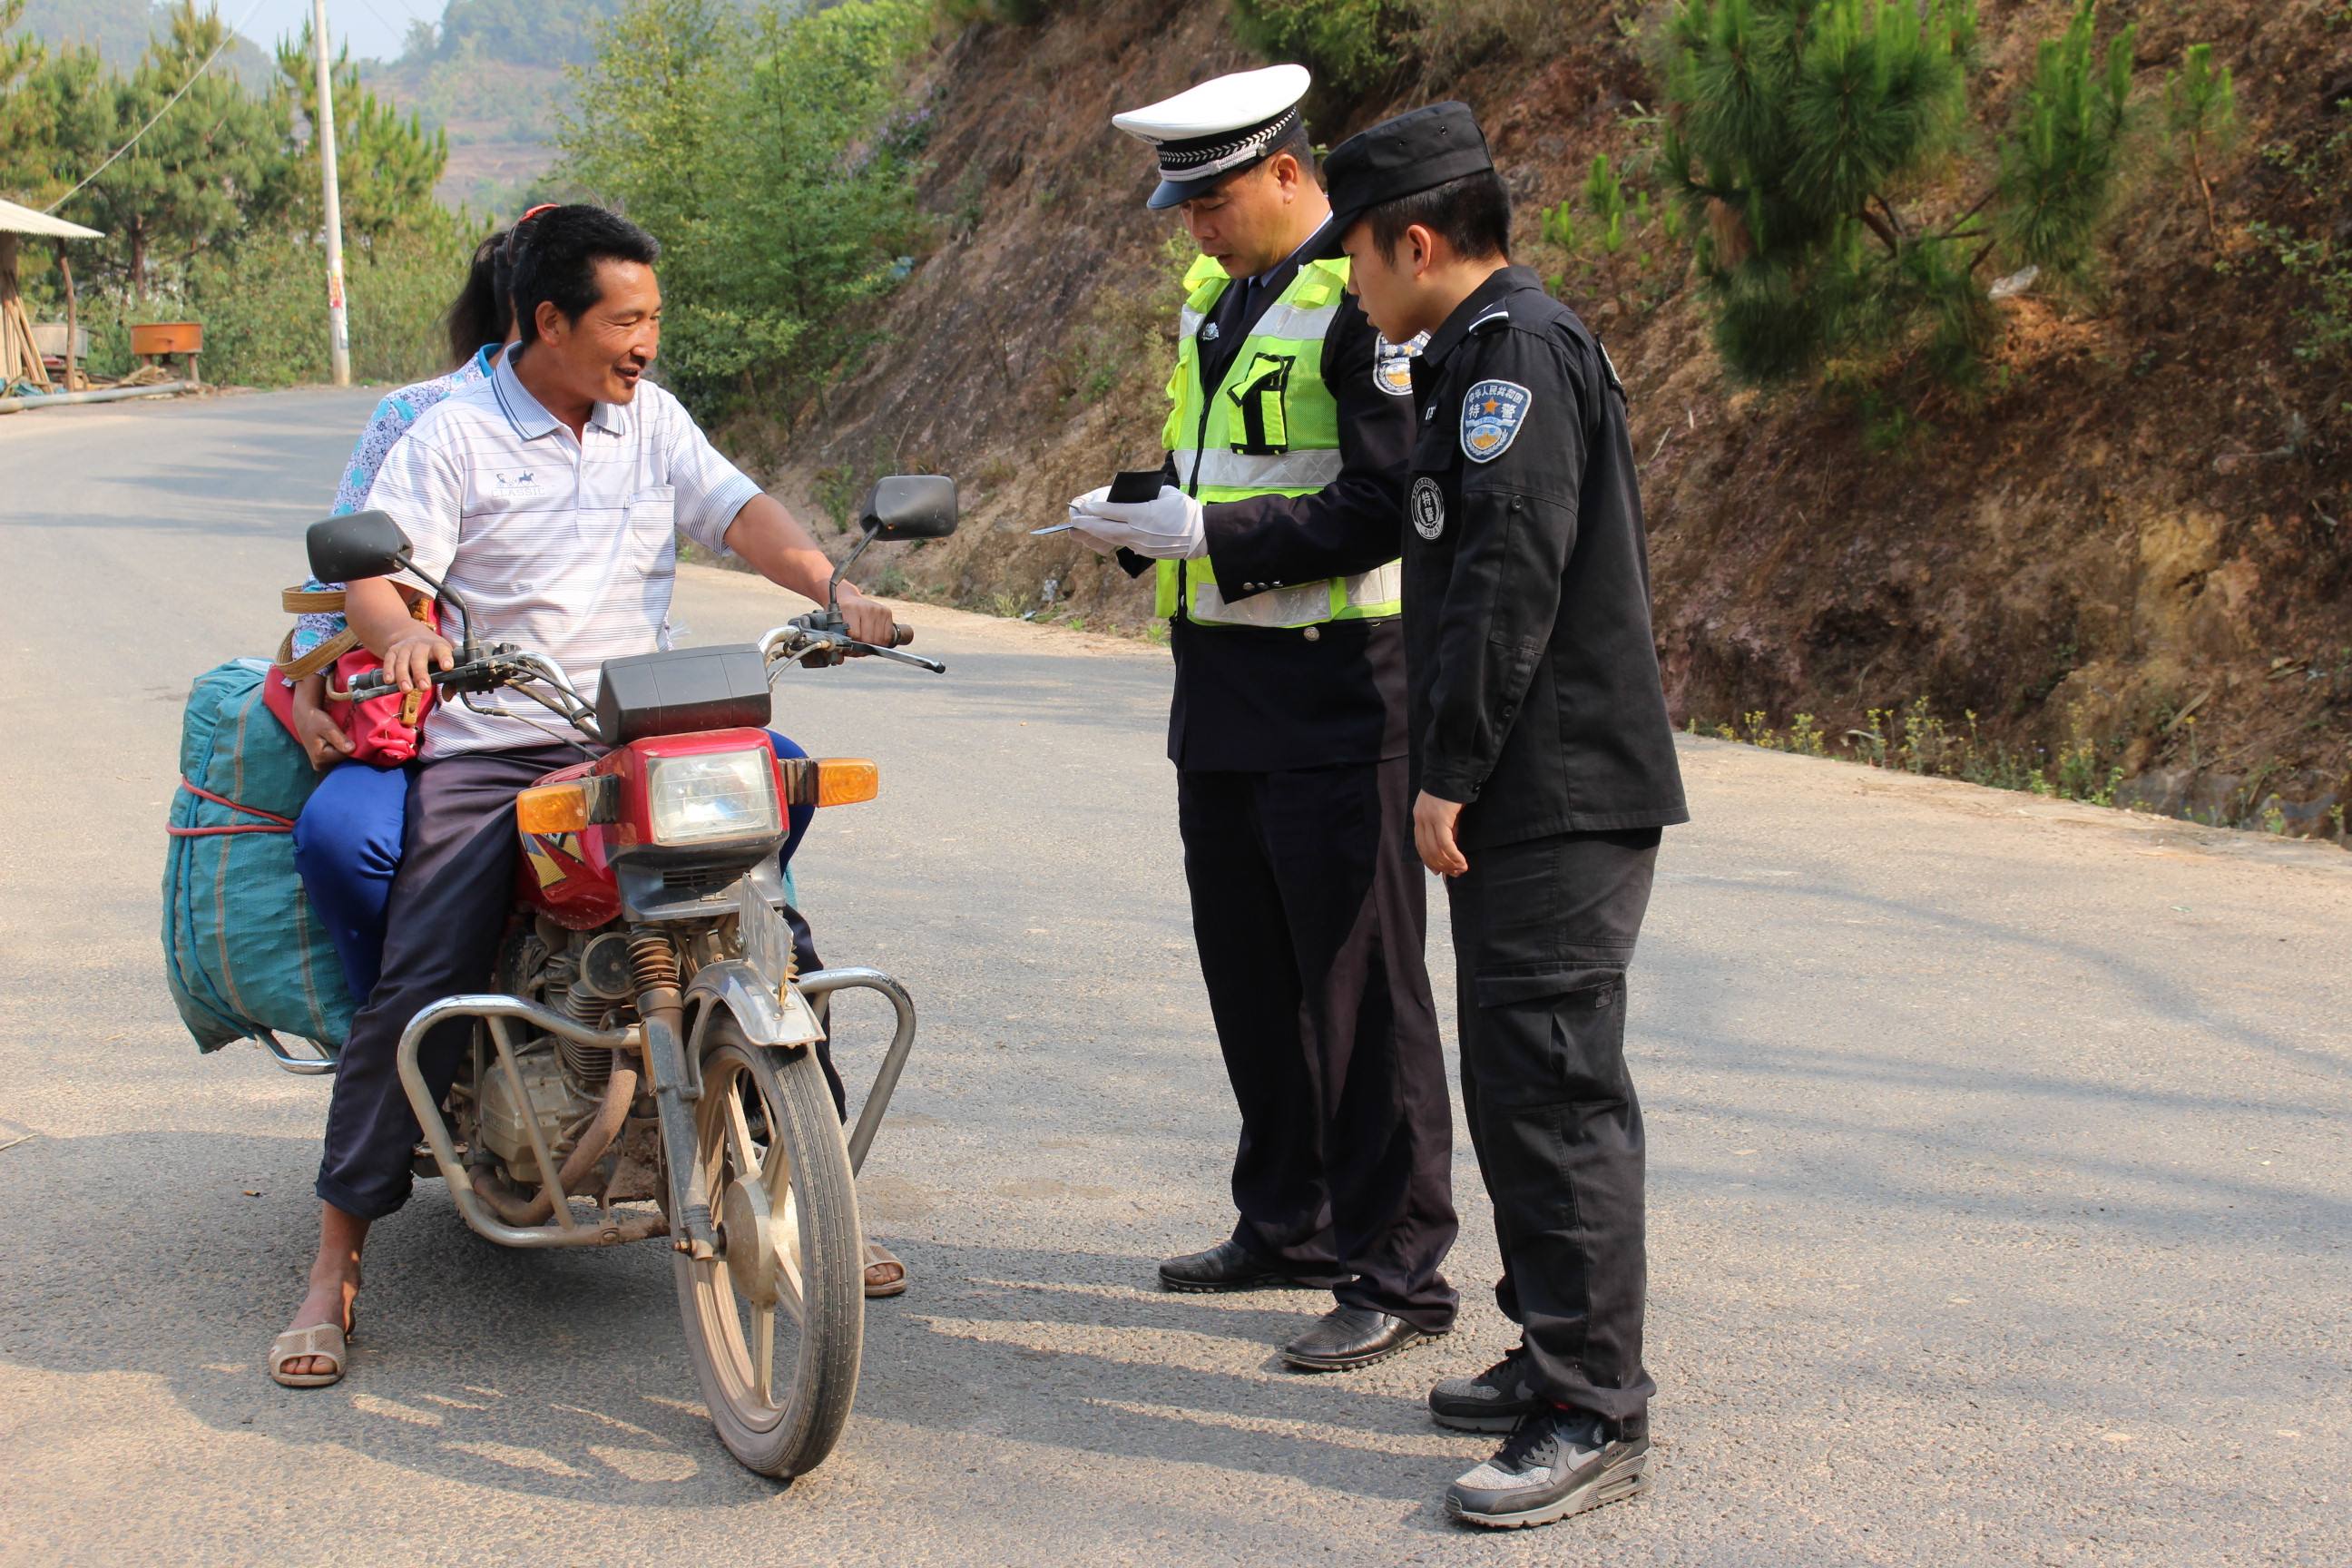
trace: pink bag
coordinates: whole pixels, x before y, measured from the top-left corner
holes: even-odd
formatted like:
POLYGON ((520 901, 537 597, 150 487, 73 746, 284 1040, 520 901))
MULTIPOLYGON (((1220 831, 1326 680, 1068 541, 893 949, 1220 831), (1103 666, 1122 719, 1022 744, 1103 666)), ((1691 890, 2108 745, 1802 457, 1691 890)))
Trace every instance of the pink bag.
MULTIPOLYGON (((265 703, 299 739, 293 720, 291 682, 323 670, 327 673, 329 711, 338 717, 353 744, 352 760, 380 767, 400 766, 416 758, 423 723, 436 695, 430 688, 405 693, 396 691, 355 701, 334 699, 332 692, 348 689, 353 679, 381 670, 383 662, 347 630, 302 659, 290 661, 290 633, 264 689, 265 703)), ((286 590, 286 608, 292 613, 334 613, 342 610, 342 594, 334 591, 286 590)), ((436 605, 423 600, 412 607, 415 616, 437 630, 436 605)))

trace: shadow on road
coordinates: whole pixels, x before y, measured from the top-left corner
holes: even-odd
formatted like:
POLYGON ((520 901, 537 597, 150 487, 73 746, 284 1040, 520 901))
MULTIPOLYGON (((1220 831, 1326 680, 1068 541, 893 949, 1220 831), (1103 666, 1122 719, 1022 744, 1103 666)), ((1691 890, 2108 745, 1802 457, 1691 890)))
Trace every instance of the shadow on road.
MULTIPOLYGON (((742 1471, 710 1435, 682 1343, 667 1253, 656 1245, 604 1253, 524 1254, 493 1247, 467 1233, 436 1182, 373 1239, 352 1375, 331 1390, 284 1391, 266 1380, 261 1354, 298 1298, 316 1221, 307 1185, 313 1150, 300 1139, 174 1133, 174 1167, 236 1175, 242 1186, 196 1187, 163 1179, 144 1190, 68 1205, 79 1172, 130 1166, 117 1137, 31 1141, 6 1152, 11 1186, 29 1202, 19 1257, 47 1260, 41 1277, 8 1279, 0 1360, 78 1377, 124 1372, 158 1378, 170 1402, 216 1432, 262 1436, 331 1462, 337 1448, 376 1463, 531 1496, 697 1508, 761 1504, 783 1489, 838 1493, 872 1468, 903 1465, 909 1443, 947 1463, 958 1434, 1339 1487, 1368 1498, 1426 1500, 1484 1440, 1435 1434, 1414 1400, 1351 1382, 1276 1371, 1273 1350, 1324 1304, 1308 1291, 1212 1299, 1167 1295, 1150 1285, 1155 1259, 1071 1251, 901 1244, 918 1284, 908 1296, 868 1308, 865 1375, 848 1437, 826 1467, 790 1489, 742 1471)), ((1444 1351, 1412 1363, 1412 1388, 1447 1367, 1444 1351)))

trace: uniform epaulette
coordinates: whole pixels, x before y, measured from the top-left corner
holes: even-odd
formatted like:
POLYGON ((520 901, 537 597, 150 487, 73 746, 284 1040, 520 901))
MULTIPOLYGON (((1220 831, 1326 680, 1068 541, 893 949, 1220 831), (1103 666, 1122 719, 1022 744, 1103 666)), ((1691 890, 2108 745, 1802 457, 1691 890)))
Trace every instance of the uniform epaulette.
POLYGON ((1511 315, 1507 302, 1497 304, 1484 314, 1471 322, 1466 330, 1466 334, 1475 334, 1489 329, 1498 323, 1507 323, 1511 315))

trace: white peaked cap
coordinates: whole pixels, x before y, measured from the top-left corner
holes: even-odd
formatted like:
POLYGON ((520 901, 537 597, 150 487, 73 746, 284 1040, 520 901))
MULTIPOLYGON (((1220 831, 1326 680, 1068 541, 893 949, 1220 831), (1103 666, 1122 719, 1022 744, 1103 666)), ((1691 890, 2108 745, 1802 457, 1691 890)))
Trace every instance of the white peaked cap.
POLYGON ((1150 144, 1159 154, 1161 184, 1148 203, 1154 208, 1172 206, 1206 188, 1204 183, 1259 160, 1298 122, 1298 105, 1312 84, 1311 73, 1301 65, 1285 64, 1213 78, 1160 102, 1114 115, 1113 126, 1150 144))

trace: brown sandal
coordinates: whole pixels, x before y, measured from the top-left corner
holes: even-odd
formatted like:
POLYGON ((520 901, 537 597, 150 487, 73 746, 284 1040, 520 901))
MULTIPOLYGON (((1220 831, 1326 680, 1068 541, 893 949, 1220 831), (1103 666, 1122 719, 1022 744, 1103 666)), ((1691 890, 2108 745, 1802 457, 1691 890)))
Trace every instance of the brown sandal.
POLYGON ((864 1255, 864 1294, 868 1299, 890 1298, 903 1294, 908 1287, 907 1271, 903 1263, 880 1244, 869 1241, 866 1245, 864 1255))

